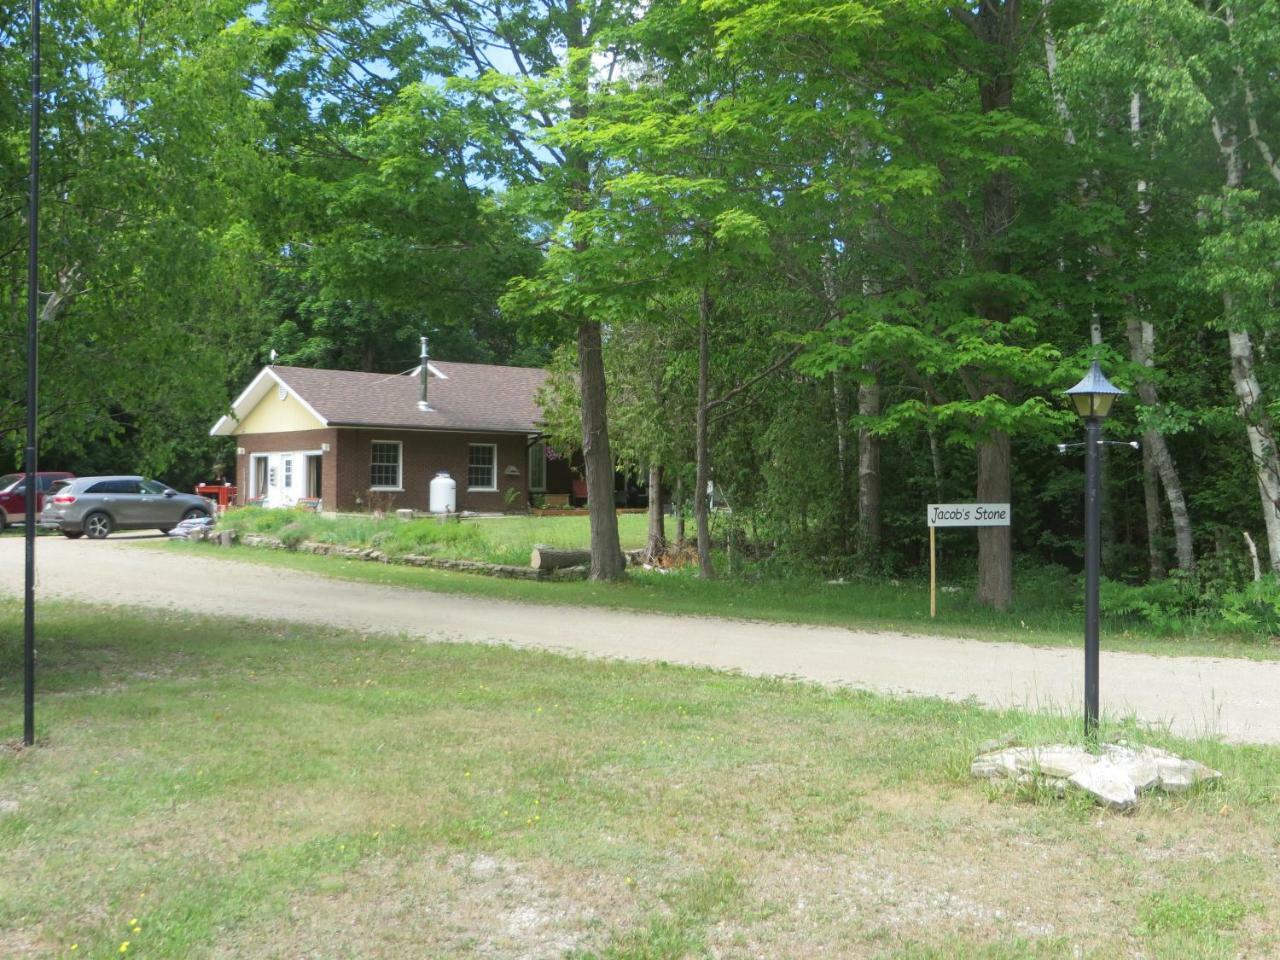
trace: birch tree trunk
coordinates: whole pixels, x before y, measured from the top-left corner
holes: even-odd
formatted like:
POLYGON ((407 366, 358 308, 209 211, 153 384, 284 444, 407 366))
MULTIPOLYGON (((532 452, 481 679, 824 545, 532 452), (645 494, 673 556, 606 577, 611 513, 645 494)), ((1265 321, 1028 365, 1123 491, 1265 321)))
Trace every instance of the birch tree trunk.
MULTIPOLYGON (((833 414, 839 484, 839 513, 842 543, 846 554, 851 548, 850 529, 852 525, 851 491, 848 449, 846 399, 839 371, 832 371, 831 378, 833 414)), ((834 263, 831 254, 826 254, 821 261, 823 290, 828 321, 834 325, 841 319, 841 312, 834 263)))
POLYGON ((695 436, 696 476, 694 494, 694 508, 700 577, 710 579, 715 576, 711 560, 708 496, 707 488, 710 478, 708 426, 709 376, 709 327, 712 304, 708 289, 704 286, 699 295, 698 356, 698 376, 695 436))
POLYGON ((1141 453, 1142 459, 1142 475, 1148 551, 1149 579, 1153 581, 1163 580, 1167 575, 1162 544, 1163 536, 1163 520, 1160 505, 1160 486, 1158 473, 1150 446, 1144 441, 1141 453))
POLYGON ((881 395, 877 372, 874 365, 863 365, 864 376, 858 391, 858 414, 862 422, 859 427, 858 440, 858 516, 859 552, 873 553, 880 548, 882 540, 881 484, 880 467, 880 438, 872 433, 864 418, 878 417, 881 412, 881 395))
MULTIPOLYGON (((1277 456, 1274 427, 1264 405, 1261 387, 1256 375, 1251 337, 1247 331, 1238 330, 1228 333, 1233 383, 1250 446, 1262 507, 1267 539, 1269 565, 1274 572, 1280 573, 1280 460, 1277 456)), ((1230 310, 1230 296, 1224 294, 1224 307, 1230 310)))
MULTIPOLYGON (((1277 453, 1274 427, 1267 412, 1262 389, 1256 374, 1252 340, 1248 331, 1239 321, 1230 290, 1222 292, 1224 319, 1228 329, 1228 341, 1233 387, 1238 403, 1238 412, 1244 423, 1258 486, 1266 533, 1269 565, 1273 571, 1280 573, 1280 458, 1277 453)), ((1213 132, 1226 165, 1226 184, 1229 202, 1231 193, 1241 187, 1243 180, 1243 162, 1240 153, 1240 142, 1234 130, 1215 115, 1211 119, 1213 132)))
POLYGON ((685 517, 685 505, 682 476, 677 475, 673 497, 676 520, 676 548, 683 548, 686 542, 685 517))
POLYGON ((843 547, 847 554, 852 548, 850 533, 851 521, 849 504, 851 497, 850 472, 848 461, 848 447, 845 398, 838 372, 832 372, 831 377, 833 414, 839 484, 838 497, 838 513, 841 529, 840 534, 843 547))
MULTIPOLYGON (((1164 489, 1174 526, 1175 548, 1179 568, 1188 574, 1196 571, 1191 521, 1175 463, 1163 437, 1156 429, 1147 429, 1142 434, 1144 466, 1144 494, 1148 494, 1147 487, 1148 463, 1154 471, 1164 489)), ((1126 325, 1131 357, 1134 363, 1145 369, 1154 369, 1154 329, 1151 323, 1132 317, 1126 325)), ((1156 385, 1146 376, 1139 376, 1134 383, 1140 403, 1156 409, 1159 403, 1156 385)), ((1158 534, 1160 514, 1157 493, 1156 500, 1155 522, 1153 526, 1150 500, 1147 507, 1148 521, 1149 554, 1158 534)), ((1163 576, 1163 561, 1161 557, 1159 574, 1153 559, 1152 577, 1163 576)))

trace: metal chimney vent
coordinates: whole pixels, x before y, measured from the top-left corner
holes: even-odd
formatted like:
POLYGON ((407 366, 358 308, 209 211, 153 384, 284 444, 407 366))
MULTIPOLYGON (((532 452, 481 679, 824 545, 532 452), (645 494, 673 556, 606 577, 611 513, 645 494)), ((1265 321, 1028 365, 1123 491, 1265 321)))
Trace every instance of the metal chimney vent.
POLYGON ((417 405, 420 412, 432 412, 428 399, 428 388, 429 366, 428 340, 426 336, 421 336, 420 341, 421 350, 419 371, 420 381, 420 399, 417 405))

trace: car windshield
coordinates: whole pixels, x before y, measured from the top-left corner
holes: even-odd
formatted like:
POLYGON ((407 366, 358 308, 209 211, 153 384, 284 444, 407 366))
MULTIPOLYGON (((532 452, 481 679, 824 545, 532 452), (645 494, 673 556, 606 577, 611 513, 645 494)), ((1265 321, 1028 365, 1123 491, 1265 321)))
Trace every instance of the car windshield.
POLYGON ((0 477, 0 492, 10 492, 10 488, 14 487, 24 480, 24 474, 9 474, 0 477))
POLYGON ((160 495, 164 494, 169 488, 165 485, 153 480, 143 480, 141 483, 142 491, 147 494, 160 495))

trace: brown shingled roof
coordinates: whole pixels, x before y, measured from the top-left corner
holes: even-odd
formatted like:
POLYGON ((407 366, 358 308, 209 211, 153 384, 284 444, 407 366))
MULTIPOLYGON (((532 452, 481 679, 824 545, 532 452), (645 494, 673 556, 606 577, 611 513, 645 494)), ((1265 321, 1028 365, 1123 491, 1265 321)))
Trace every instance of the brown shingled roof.
POLYGON ((430 412, 419 411, 420 385, 417 375, 394 375, 280 366, 270 369, 332 426, 364 426, 390 428, 464 430, 468 431, 538 433, 543 417, 535 396, 548 375, 544 369, 432 361, 431 366, 444 376, 430 376, 428 383, 430 412))

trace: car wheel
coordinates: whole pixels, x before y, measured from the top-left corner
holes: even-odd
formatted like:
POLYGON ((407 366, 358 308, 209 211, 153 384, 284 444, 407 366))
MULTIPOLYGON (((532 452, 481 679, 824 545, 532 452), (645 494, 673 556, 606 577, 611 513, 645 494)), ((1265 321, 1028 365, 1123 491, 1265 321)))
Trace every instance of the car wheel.
POLYGON ((0 533, 2 533, 9 525, 7 516, 3 510, 0 510, 0 533))
POLYGON ((210 515, 205 511, 198 508, 192 508, 184 513, 181 518, 183 521, 187 521, 206 518, 210 515))
POLYGON ((63 531, 62 534, 65 537, 69 539, 78 539, 82 537, 84 533, 77 531, 63 531))
POLYGON ((94 512, 85 517, 83 523, 84 531, 90 539, 104 539, 110 534, 113 528, 112 520, 107 514, 100 512, 94 512))
POLYGON ((167 535, 174 527, 168 526, 163 527, 157 528, 160 533, 167 535))

